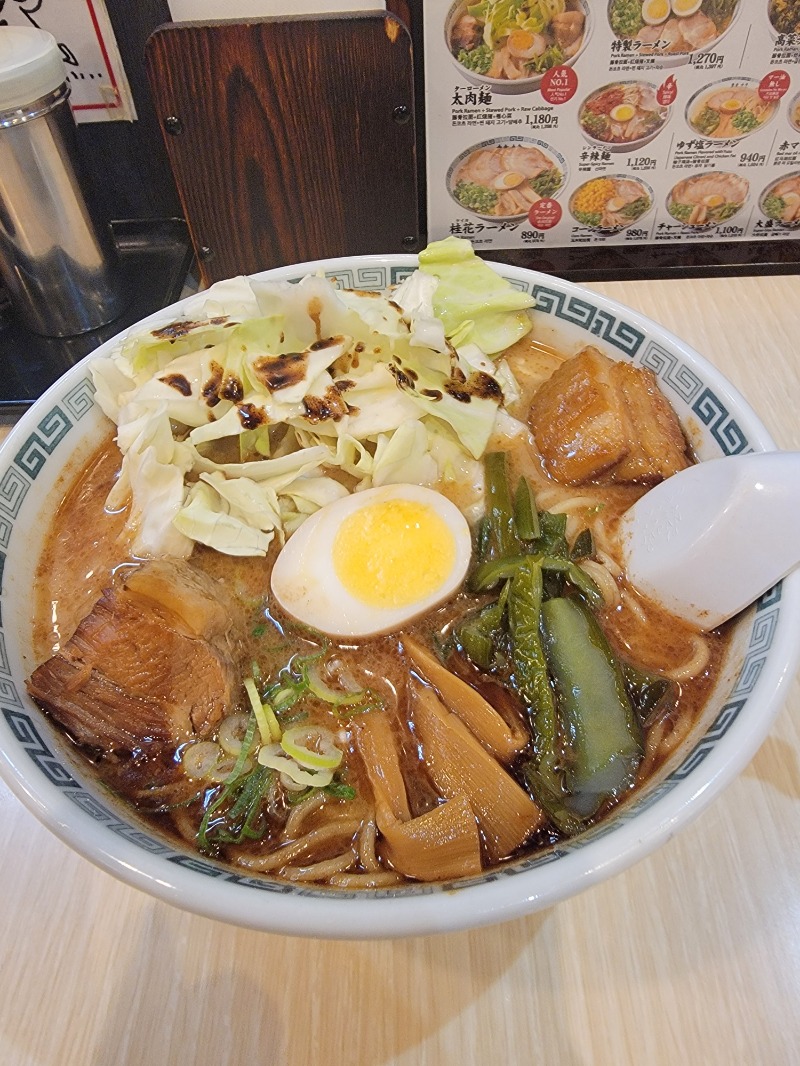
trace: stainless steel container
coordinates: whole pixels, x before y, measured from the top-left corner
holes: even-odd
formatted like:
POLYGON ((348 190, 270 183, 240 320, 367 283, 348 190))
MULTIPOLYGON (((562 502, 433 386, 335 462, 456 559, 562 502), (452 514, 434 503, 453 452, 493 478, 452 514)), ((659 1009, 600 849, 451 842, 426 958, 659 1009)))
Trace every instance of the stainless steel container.
POLYGON ((13 307, 30 331, 47 336, 75 336, 111 322, 124 310, 125 300, 120 267, 110 228, 97 217, 87 199, 76 150, 76 126, 68 103, 69 89, 57 43, 51 34, 31 28, 1 27, 0 32, 0 277, 8 291, 13 307))

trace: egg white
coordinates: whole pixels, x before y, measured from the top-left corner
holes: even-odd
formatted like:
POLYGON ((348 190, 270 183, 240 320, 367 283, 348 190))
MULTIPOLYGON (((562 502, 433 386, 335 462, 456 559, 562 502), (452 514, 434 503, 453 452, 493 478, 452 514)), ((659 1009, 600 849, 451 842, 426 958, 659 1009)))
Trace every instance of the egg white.
POLYGON ((323 633, 338 638, 363 638, 395 631, 453 595, 464 580, 471 556, 471 536, 468 524, 460 510, 448 499, 432 489, 415 485, 400 484, 382 486, 351 494, 325 506, 306 519, 281 550, 272 571, 271 588, 276 600, 289 615, 323 633), (348 591, 336 575, 333 554, 334 541, 341 525, 351 514, 369 505, 387 503, 394 500, 410 501, 429 507, 446 525, 452 537, 455 556, 449 573, 435 590, 411 603, 383 609, 363 602, 348 591))

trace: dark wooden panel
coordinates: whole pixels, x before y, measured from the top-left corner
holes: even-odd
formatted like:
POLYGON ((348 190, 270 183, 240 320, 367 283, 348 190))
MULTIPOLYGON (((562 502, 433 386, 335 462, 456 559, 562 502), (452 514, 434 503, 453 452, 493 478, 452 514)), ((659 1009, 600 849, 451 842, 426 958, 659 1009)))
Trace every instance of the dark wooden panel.
POLYGON ((379 12, 357 15, 170 25, 157 29, 147 44, 146 65, 157 112, 166 129, 165 144, 205 282, 282 264, 327 256, 413 250, 419 241, 412 50, 408 32, 396 18, 379 12))
POLYGON ((161 219, 180 215, 181 209, 151 98, 144 67, 145 42, 156 27, 170 20, 168 0, 105 0, 138 115, 135 122, 117 121, 79 124, 78 129, 79 149, 95 202, 107 219, 161 219))

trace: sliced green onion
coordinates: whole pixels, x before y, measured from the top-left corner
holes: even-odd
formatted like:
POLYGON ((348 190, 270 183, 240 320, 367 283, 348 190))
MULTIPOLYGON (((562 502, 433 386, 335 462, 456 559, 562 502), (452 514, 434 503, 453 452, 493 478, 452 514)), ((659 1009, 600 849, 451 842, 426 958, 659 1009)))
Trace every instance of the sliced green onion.
POLYGON ((223 719, 218 732, 218 742, 220 746, 228 755, 237 756, 240 752, 247 729, 249 718, 246 714, 233 714, 223 719))
POLYGON ((203 780, 210 779, 212 774, 220 762, 223 754, 222 750, 217 743, 210 741, 200 741, 187 746, 184 750, 181 757, 181 764, 187 776, 193 779, 203 780))
POLYGON ((251 752, 255 744, 255 737, 257 726, 257 719, 255 713, 250 718, 245 736, 234 766, 218 793, 206 808, 197 833, 198 844, 201 850, 206 851, 212 847, 212 843, 209 839, 209 830, 212 823, 212 819, 218 810, 226 803, 242 784, 243 770, 248 761, 253 762, 250 758, 251 752))
POLYGON ((315 771, 301 767, 295 760, 287 755, 278 743, 274 743, 261 748, 258 755, 258 761, 261 765, 269 767, 288 777, 296 785, 319 787, 326 787, 333 780, 333 769, 325 769, 315 771))
POLYGON ((309 691, 318 698, 335 706, 348 705, 362 702, 368 694, 365 690, 359 690, 347 693, 330 687, 321 677, 318 663, 314 663, 307 667, 305 674, 309 691))
MULTIPOLYGON (((229 778, 238 764, 238 756, 227 755, 221 757, 217 763, 208 774, 207 778, 212 781, 218 783, 225 783, 229 778)), ((243 776, 249 773, 253 769, 254 763, 252 758, 247 756, 239 769, 237 776, 243 776)))
POLYGON ((281 728, 269 703, 262 702, 257 690, 255 681, 252 677, 244 678, 244 686, 257 721, 262 743, 267 744, 279 740, 281 735, 281 728))
POLYGON ((342 763, 343 753, 336 745, 334 735, 331 731, 323 727, 313 726, 295 726, 285 731, 281 738, 280 745, 283 751, 303 767, 308 769, 321 770, 335 769, 342 763))

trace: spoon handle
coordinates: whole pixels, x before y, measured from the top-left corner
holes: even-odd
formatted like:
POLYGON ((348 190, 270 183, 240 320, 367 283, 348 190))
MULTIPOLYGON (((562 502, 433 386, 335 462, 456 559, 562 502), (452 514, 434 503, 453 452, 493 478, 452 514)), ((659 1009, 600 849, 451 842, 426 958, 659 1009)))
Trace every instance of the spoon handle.
POLYGON ((644 495, 623 517, 620 527, 621 546, 627 578, 639 591, 702 630, 710 630, 748 605, 800 563, 800 452, 771 452, 728 457, 701 463, 670 477, 644 495))

